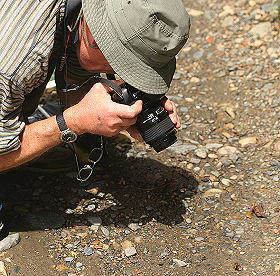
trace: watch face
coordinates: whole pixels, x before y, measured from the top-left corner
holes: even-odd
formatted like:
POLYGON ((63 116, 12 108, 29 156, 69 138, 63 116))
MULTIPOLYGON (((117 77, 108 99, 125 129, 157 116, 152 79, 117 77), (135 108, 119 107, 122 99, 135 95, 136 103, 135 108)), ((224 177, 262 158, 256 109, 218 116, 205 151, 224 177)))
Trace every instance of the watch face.
POLYGON ((77 138, 77 134, 68 130, 69 131, 65 131, 62 135, 62 137, 61 137, 63 141, 67 143, 71 143, 75 141, 77 138))

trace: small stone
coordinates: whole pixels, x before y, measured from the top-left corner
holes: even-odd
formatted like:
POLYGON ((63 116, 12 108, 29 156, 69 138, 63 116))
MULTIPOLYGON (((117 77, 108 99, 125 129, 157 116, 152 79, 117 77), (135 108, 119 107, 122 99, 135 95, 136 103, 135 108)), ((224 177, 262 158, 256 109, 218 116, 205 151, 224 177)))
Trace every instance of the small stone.
POLYGON ((268 34, 272 31, 272 24, 269 22, 264 22, 260 23, 256 25, 251 29, 250 33, 257 36, 262 37, 263 37, 268 34))
POLYGON ((100 226, 102 223, 102 221, 100 217, 88 217, 87 220, 90 224, 96 226, 100 226))
POLYGON ((74 257, 66 257, 64 260, 67 262, 72 262, 74 259, 74 257))
POLYGON ((89 256, 93 254, 93 249, 90 247, 87 246, 83 248, 83 254, 87 256, 89 256))
POLYGON ((197 155, 196 156, 202 159, 205 159, 207 156, 207 149, 205 148, 200 148, 198 149, 197 149, 193 152, 197 155))
POLYGON ((110 233, 108 229, 102 226, 101 225, 101 230, 104 236, 107 237, 111 234, 110 233))
POLYGON ((191 224, 192 222, 193 221, 189 218, 188 217, 185 221, 187 222, 185 223, 191 224))
POLYGON ((0 275, 3 276, 7 276, 7 274, 4 263, 3 261, 0 261, 0 275))
POLYGON ((209 150, 215 151, 224 146, 222 145, 224 144, 216 143, 207 143, 205 147, 209 150))
POLYGON ((187 266, 187 263, 183 261, 177 259, 173 259, 173 263, 177 264, 178 266, 183 267, 187 266))
POLYGON ((236 195, 234 194, 231 195, 231 200, 236 201, 238 200, 236 195))
POLYGON ((89 211, 91 211, 95 209, 96 207, 96 205, 94 204, 89 204, 85 209, 89 211))
POLYGON ((133 245, 131 241, 126 240, 122 242, 122 247, 125 251, 126 248, 133 247, 133 245))
POLYGON ((221 182, 222 184, 228 187, 229 185, 230 187, 231 181, 228 179, 222 179, 221 182))
POLYGON ((76 264, 76 268, 80 268, 84 265, 80 262, 77 262, 76 264))
POLYGON ((135 248, 136 247, 129 247, 124 250, 125 251, 125 255, 128 257, 132 256, 137 254, 137 252, 135 248))
POLYGON ((203 15, 203 12, 198 10, 193 9, 189 9, 191 10, 188 10, 188 14, 191 16, 196 17, 203 15))
POLYGON ((196 77, 192 77, 190 80, 191 83, 199 83, 200 81, 200 79, 196 77))
POLYGON ((232 118, 234 119, 236 116, 234 111, 232 107, 226 107, 226 110, 225 110, 228 115, 232 118))
POLYGON ((223 146, 225 147, 221 147, 217 152, 217 154, 221 155, 219 156, 224 156, 233 154, 237 152, 237 149, 235 147, 229 146, 223 146))
POLYGON ((218 195, 224 193, 224 191, 220 189, 214 188, 212 189, 210 189, 205 192, 204 193, 202 196, 202 198, 210 197, 218 195))
POLYGON ((276 142, 274 146, 275 150, 275 151, 279 152, 280 150, 280 141, 276 142))
POLYGON ((216 159, 219 157, 215 154, 210 153, 208 156, 210 159, 216 159))
POLYGON ((205 239, 202 237, 196 237, 195 240, 199 242, 203 241, 205 239))
POLYGON ((257 138, 255 137, 247 137, 243 138, 239 140, 239 145, 240 143, 241 147, 246 147, 251 145, 255 145, 257 142, 257 138))
POLYGON ((20 235, 19 233, 15 233, 13 234, 7 236, 7 237, 0 241, 0 252, 7 250, 13 247, 19 243, 20 241, 20 235))
MULTIPOLYGON (((195 53, 194 52, 193 58, 197 60, 201 58, 202 58, 203 54, 204 54, 204 50, 200 49, 202 50, 200 50, 195 53)), ((192 79, 189 81, 194 82, 199 82, 199 78, 198 81, 192 81, 192 79)))
POLYGON ((230 26, 233 25, 234 21, 234 20, 233 16, 230 16, 226 17, 221 23, 223 28, 224 27, 225 28, 230 26))
POLYGON ((138 223, 129 223, 128 225, 128 229, 129 228, 134 231, 135 231, 139 229, 140 229, 140 227, 138 223))

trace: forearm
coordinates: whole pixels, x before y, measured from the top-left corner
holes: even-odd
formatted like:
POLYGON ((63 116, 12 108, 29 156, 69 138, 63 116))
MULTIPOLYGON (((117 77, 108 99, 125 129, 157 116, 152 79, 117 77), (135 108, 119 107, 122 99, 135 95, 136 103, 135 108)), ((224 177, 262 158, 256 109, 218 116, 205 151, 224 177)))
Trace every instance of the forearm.
POLYGON ((2 172, 18 166, 23 164, 39 156, 50 149, 61 143, 60 136, 60 132, 54 117, 36 122, 32 124, 26 126, 21 136, 21 145, 19 149, 15 151, 0 156, 0 172, 2 172))

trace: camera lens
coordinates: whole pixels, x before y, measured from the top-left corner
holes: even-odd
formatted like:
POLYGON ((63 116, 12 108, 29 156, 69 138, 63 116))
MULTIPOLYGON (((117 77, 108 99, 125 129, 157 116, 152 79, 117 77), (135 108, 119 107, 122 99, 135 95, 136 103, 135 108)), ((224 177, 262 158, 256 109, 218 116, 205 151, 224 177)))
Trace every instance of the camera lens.
POLYGON ((169 119, 168 112, 160 105, 153 105, 155 106, 148 105, 138 116, 137 123, 137 127, 143 138, 145 142, 154 148, 157 152, 161 151, 165 149, 177 141, 176 132, 174 125, 170 118, 169 119))

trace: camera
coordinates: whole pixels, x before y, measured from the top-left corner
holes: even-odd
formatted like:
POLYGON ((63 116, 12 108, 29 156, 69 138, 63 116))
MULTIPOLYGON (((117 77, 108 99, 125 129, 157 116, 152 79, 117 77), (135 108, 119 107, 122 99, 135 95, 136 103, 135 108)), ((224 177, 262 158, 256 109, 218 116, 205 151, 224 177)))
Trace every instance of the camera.
POLYGON ((165 96, 162 94, 158 95, 150 94, 145 93, 135 88, 128 84, 125 84, 121 89, 122 96, 114 90, 110 93, 113 101, 119 103, 129 105, 133 104, 137 100, 143 100, 143 107, 141 113, 138 115, 136 125, 137 128, 143 138, 145 142, 155 149, 156 152, 159 152, 165 149, 177 141, 176 133, 176 129, 173 123, 169 117, 168 111, 164 107, 161 100, 165 96))

